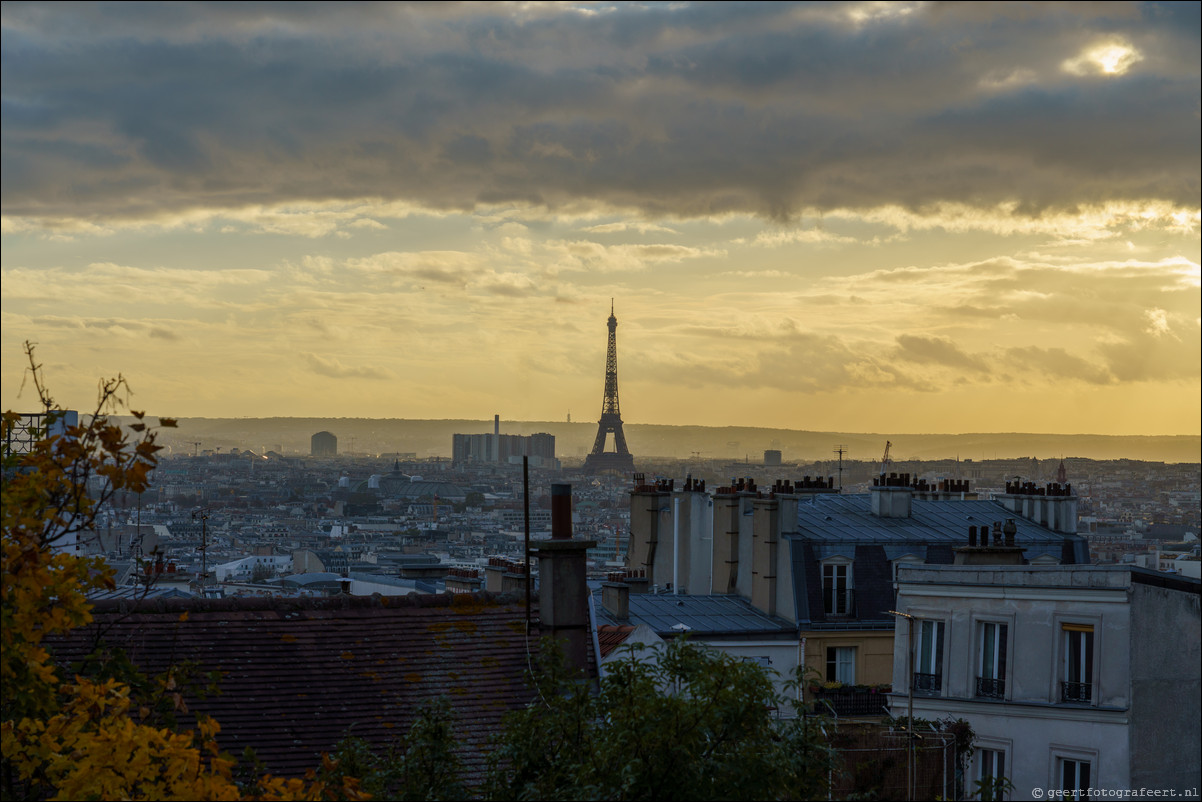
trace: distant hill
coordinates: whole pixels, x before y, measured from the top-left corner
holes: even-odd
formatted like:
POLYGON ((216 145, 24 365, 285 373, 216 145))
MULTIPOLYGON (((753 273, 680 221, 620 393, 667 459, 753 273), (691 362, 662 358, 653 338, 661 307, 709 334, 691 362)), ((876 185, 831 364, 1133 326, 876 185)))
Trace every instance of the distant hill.
MULTIPOLYGON (((780 449, 784 462, 806 462, 831 459, 833 450, 841 444, 850 460, 880 460, 887 439, 893 442, 892 457, 897 460, 1049 458, 1129 459, 1168 462, 1199 462, 1202 457, 1202 438, 1193 435, 1155 436, 1060 435, 1023 433, 917 434, 821 432, 751 427, 719 427, 628 424, 624 427, 628 443, 635 456, 685 458, 695 455, 711 459, 762 460, 765 449, 780 449)), ((493 431, 492 420, 424 420, 341 418, 182 418, 177 429, 165 432, 161 442, 177 454, 215 448, 264 449, 309 454, 311 435, 324 429, 337 435, 340 454, 414 453, 419 457, 450 457, 453 433, 485 433, 493 431)), ((557 438, 557 454, 564 458, 583 457, 591 449, 597 430, 596 422, 501 421, 502 434, 550 433, 557 438)))

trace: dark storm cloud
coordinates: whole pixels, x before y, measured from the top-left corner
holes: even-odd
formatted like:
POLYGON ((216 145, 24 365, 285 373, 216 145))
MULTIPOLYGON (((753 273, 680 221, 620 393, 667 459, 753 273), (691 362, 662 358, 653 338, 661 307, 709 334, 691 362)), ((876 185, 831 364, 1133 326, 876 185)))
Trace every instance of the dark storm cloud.
POLYGON ((785 3, 520 7, 497 4, 3 4, 3 210, 8 216, 143 217, 188 208, 375 196, 446 208, 515 201, 558 207, 581 200, 639 207, 647 213, 684 216, 737 211, 786 217, 804 208, 867 207, 895 203, 917 208, 947 200, 982 206, 1017 199, 1026 213, 1115 199, 1160 199, 1193 206, 1199 193, 1199 30, 1196 5, 1068 4, 1009 9, 1018 4, 916 7, 785 3), (1121 41, 1143 56, 1124 75, 1071 75, 1063 63, 1102 41, 1121 41))

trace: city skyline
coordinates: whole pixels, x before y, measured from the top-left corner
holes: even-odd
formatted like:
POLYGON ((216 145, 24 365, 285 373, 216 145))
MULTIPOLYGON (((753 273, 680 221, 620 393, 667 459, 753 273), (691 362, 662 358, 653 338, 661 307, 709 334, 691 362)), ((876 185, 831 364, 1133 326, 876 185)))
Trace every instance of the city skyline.
POLYGON ((1000 432, 1197 435, 1202 431, 1199 5, 1192 4, 938 5, 921 3, 292 5, 3 4, 2 391, 4 408, 29 408, 33 390, 22 386, 22 342, 35 341, 51 390, 62 404, 87 409, 99 376, 122 373, 132 384, 134 408, 180 417, 357 417, 595 421, 601 412, 609 299, 614 298, 623 418, 627 424, 735 425, 861 432, 1000 432))

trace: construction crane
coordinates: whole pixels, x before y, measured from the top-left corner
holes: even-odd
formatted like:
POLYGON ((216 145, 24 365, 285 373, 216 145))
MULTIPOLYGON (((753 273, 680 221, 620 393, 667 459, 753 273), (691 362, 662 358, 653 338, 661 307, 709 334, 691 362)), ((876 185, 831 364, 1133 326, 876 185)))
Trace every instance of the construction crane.
POLYGON ((890 457, 891 441, 887 440, 881 462, 880 472, 881 476, 885 476, 887 473, 892 461, 890 457))
POLYGON ((201 446, 201 441, 192 441, 192 445, 194 446, 194 457, 198 456, 198 449, 200 444, 201 446))

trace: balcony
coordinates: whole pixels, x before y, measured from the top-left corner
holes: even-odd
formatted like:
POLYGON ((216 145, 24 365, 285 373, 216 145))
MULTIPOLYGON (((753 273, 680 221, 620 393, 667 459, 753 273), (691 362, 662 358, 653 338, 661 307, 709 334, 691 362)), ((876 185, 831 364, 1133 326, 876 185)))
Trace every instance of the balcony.
POLYGON ((837 688, 829 688, 810 686, 816 700, 815 712, 821 714, 833 712, 838 717, 878 717, 888 715, 888 694, 891 689, 888 685, 881 686, 845 686, 837 688))
POLYGON ((942 674, 913 673, 913 688, 915 693, 937 694, 942 692, 942 674))
POLYGON ((1061 684, 1061 701, 1068 703, 1080 703, 1087 704, 1091 703, 1092 695, 1092 684, 1086 682, 1064 681, 1061 684))
POLYGON ((986 698, 1001 699, 1005 699, 1005 679, 978 677, 976 680, 976 696, 986 698))

